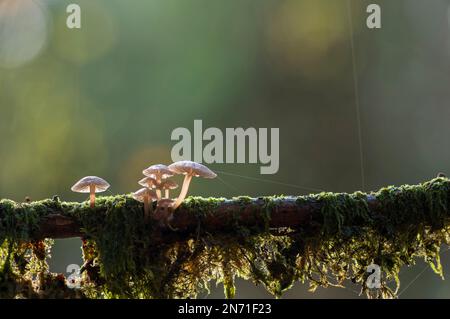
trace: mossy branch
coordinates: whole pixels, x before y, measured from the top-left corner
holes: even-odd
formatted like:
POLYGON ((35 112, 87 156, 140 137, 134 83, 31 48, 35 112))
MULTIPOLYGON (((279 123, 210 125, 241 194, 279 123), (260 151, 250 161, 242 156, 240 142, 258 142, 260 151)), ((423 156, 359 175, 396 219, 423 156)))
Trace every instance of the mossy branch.
MULTIPOLYGON (((262 284, 272 293, 278 296, 296 281, 309 281, 312 290, 319 286, 342 285, 346 278, 362 284, 363 291, 371 293, 364 285, 367 266, 374 263, 380 266, 384 274, 382 288, 376 292, 379 297, 395 296, 395 291, 389 287, 389 280, 394 279, 397 283, 400 266, 413 264, 416 257, 422 257, 442 276, 439 260, 440 245, 449 243, 450 205, 450 181, 446 178, 437 178, 423 184, 388 187, 372 193, 324 193, 306 196, 240 197, 231 199, 190 197, 166 220, 157 214, 150 220, 145 220, 143 205, 127 195, 121 195, 98 198, 95 209, 91 209, 88 202, 78 203, 62 202, 57 198, 28 203, 18 203, 8 200, 0 200, 0 244, 15 243, 17 250, 21 243, 38 242, 45 238, 84 237, 83 247, 87 269, 86 287, 97 287, 86 295, 92 297, 193 297, 207 288, 209 280, 214 279, 224 283, 227 296, 234 295, 234 276, 240 276, 262 284)), ((9 259, 12 251, 10 247, 8 253, 0 254, 0 261, 9 259)))
MULTIPOLYGON (((406 214, 403 227, 419 222, 431 227, 445 223, 444 219, 438 220, 427 213, 429 206, 438 206, 443 204, 430 202, 430 196, 439 189, 426 187, 426 184, 384 188, 376 193, 367 193, 357 192, 353 194, 339 193, 323 193, 305 196, 271 196, 255 198, 245 197, 237 197, 232 199, 192 197, 188 198, 170 217, 167 224, 155 217, 150 223, 156 223, 153 229, 156 233, 148 236, 165 234, 172 239, 195 236, 200 222, 204 231, 214 233, 226 233, 235 229, 236 225, 257 229, 263 232, 269 231, 278 234, 280 229, 287 228, 291 230, 306 229, 316 230, 323 223, 316 223, 321 219, 326 218, 323 213, 331 198, 335 202, 334 209, 346 216, 357 215, 362 206, 371 217, 371 221, 385 219, 384 212, 387 206, 393 202, 403 200, 418 193, 424 194, 421 198, 415 198, 410 203, 404 202, 406 210, 424 212, 420 215, 421 221, 411 214, 409 222, 406 214), (352 203, 349 199, 356 199, 352 203)), ((39 223, 32 225, 28 225, 30 230, 28 237, 36 240, 47 238, 57 239, 84 236, 83 225, 83 218, 88 214, 100 224, 105 220, 105 215, 110 211, 119 207, 126 210, 143 210, 143 204, 134 200, 130 195, 117 195, 98 198, 96 209, 91 209, 88 202, 60 202, 58 197, 29 203, 18 203, 7 200, 0 201, 0 213, 7 210, 18 215, 30 213, 38 213, 39 223)), ((362 224, 365 219, 353 220, 355 227, 363 226, 372 227, 374 223, 362 224)), ((442 178, 441 188, 446 189, 447 185, 442 178)), ((448 216, 444 213, 443 218, 448 216)))

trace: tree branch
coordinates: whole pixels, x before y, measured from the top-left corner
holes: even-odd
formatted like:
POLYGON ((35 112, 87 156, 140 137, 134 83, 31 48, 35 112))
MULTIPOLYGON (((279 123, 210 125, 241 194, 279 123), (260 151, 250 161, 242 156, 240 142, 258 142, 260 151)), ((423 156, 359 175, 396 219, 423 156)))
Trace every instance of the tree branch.
POLYGON ((371 193, 323 193, 305 196, 239 197, 233 199, 189 197, 173 212, 158 209, 146 220, 143 204, 135 200, 129 194, 96 198, 96 207, 91 208, 88 202, 61 202, 58 197, 34 202, 19 203, 9 200, 0 200, 0 252, 4 267, 0 271, 0 286, 12 288, 11 296, 19 295, 23 289, 31 286, 19 269, 40 269, 39 291, 46 291, 48 296, 61 292, 61 278, 48 272, 45 262, 49 244, 44 238, 82 237, 86 279, 98 287, 91 297, 100 298, 105 288, 114 296, 148 298, 196 297, 201 290, 205 281, 216 280, 224 282, 227 292, 234 291, 233 276, 240 276, 262 284, 275 296, 279 296, 296 281, 309 280, 311 291, 320 286, 327 287, 336 283, 340 285, 347 279, 360 284, 369 296, 373 293, 365 286, 367 267, 373 263, 380 266, 384 275, 380 289, 373 292, 374 296, 389 297, 395 296, 399 281, 398 276, 401 266, 414 264, 415 258, 423 258, 437 274, 443 275, 439 252, 442 245, 450 245, 450 179, 440 177, 417 185, 390 186, 371 193), (387 283, 390 279, 397 282, 396 290, 392 290, 387 283), (34 258, 25 258, 31 247, 34 258))
MULTIPOLYGON (((267 197, 247 199, 244 204, 241 198, 223 200, 218 204, 211 213, 204 216, 202 221, 203 229, 208 232, 226 232, 233 224, 236 219, 236 213, 239 212, 239 223, 243 226, 264 225, 266 209, 269 216, 269 228, 279 228, 286 227, 295 228, 306 225, 312 214, 319 213, 322 205, 311 200, 304 204, 298 205, 295 197, 285 197, 273 200, 273 206, 267 209, 267 197)), ((53 212, 44 217, 39 226, 39 230, 32 236, 36 239, 50 238, 57 239, 76 237, 82 237, 83 233, 80 228, 80 223, 76 218, 67 216, 65 211, 53 212)), ((199 222, 196 208, 181 205, 173 214, 173 218, 170 222, 170 227, 163 223, 157 226, 161 232, 174 232, 170 228, 175 229, 179 233, 185 235, 195 232, 199 222)), ((211 200, 216 200, 209 198, 197 198, 195 199, 199 207, 209 204, 211 200)), ((97 207, 96 213, 104 214, 106 210, 104 207, 97 207)), ((79 203, 74 203, 72 207, 77 207, 79 203)))
MULTIPOLYGON (((239 225, 246 227, 261 226, 261 229, 278 229, 282 228, 299 229, 313 228, 316 220, 322 218, 324 206, 329 205, 329 199, 333 198, 336 210, 352 215, 351 210, 357 208, 348 204, 350 199, 356 199, 360 205, 366 206, 369 214, 375 219, 382 218, 387 205, 398 205, 414 195, 415 200, 413 204, 416 210, 423 211, 421 220, 411 219, 411 223, 421 222, 426 226, 433 226, 436 222, 428 208, 434 205, 442 205, 442 203, 429 203, 430 199, 436 201, 440 198, 433 199, 433 193, 446 194, 446 199, 450 198, 450 181, 446 178, 437 178, 432 181, 417 185, 407 185, 396 187, 385 188, 375 193, 363 193, 345 194, 325 193, 314 195, 291 197, 267 197, 253 198, 241 197, 230 199, 222 199, 194 197, 188 198, 173 214, 173 218, 169 221, 170 227, 159 220, 156 227, 162 236, 178 237, 194 236, 198 226, 200 217, 203 231, 214 233, 225 233, 239 225)), ((8 209, 15 214, 24 214, 31 210, 40 212, 40 220, 38 224, 29 235, 31 239, 82 237, 84 233, 79 212, 106 216, 108 210, 119 204, 124 205, 120 200, 125 200, 128 209, 144 210, 142 204, 133 200, 130 196, 124 195, 98 198, 97 205, 94 211, 90 211, 87 202, 79 203, 70 203, 60 202, 56 199, 27 203, 17 203, 7 200, 0 201, 0 217, 8 209)), ((446 205, 445 210, 446 219, 450 214, 446 205)), ((404 223, 409 223, 405 218, 404 223)), ((390 207, 397 210, 400 208, 390 207)))

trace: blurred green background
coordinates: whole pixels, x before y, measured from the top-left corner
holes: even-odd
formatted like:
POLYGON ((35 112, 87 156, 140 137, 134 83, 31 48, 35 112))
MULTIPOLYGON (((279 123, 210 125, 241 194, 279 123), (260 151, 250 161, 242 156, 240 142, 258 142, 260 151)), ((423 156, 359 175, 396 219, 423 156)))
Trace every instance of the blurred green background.
MULTIPOLYGON (((171 133, 175 127, 193 128, 193 119, 202 119, 204 127, 270 127, 280 128, 280 169, 277 175, 259 175, 259 164, 217 164, 209 166, 220 173, 218 180, 194 180, 190 193, 207 196, 305 194, 317 189, 348 192, 362 189, 348 7, 349 2, 354 29, 356 71, 360 108, 365 190, 374 190, 384 185, 420 182, 431 178, 441 171, 450 173, 449 109, 450 51, 449 0, 419 0, 375 1, 382 6, 382 29, 373 31, 366 28, 366 6, 374 1, 342 0, 0 0, 0 197, 22 201, 27 196, 34 200, 58 194, 64 200, 86 200, 83 195, 70 193, 70 188, 81 176, 98 175, 111 182, 111 193, 127 193, 137 189, 142 169, 154 163, 170 163, 171 133), (66 6, 77 2, 82 8, 82 29, 66 28, 66 6)), ((450 284, 432 273, 421 261, 417 266, 401 271, 402 288, 400 297, 450 297, 450 284)), ((52 270, 64 272, 68 264, 81 263, 80 240, 57 240, 51 261, 52 270)), ((285 294, 285 298, 358 298, 357 287, 320 289, 314 294, 308 293, 306 285, 298 284, 285 294)), ((236 297, 270 297, 262 288, 240 280, 236 297)), ((450 274, 450 255, 445 247, 442 258, 446 273, 450 274)), ((224 297, 220 285, 209 297, 224 297)))

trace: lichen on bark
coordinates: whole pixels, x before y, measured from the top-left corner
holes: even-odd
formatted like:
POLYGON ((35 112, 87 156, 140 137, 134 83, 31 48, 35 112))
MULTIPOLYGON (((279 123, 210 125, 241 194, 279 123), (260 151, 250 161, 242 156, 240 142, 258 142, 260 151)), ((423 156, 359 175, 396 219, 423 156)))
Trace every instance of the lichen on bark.
POLYGON ((391 186, 372 193, 325 193, 294 197, 275 196, 256 199, 246 197, 234 198, 232 216, 217 213, 229 201, 223 198, 189 197, 179 209, 189 212, 196 222, 193 229, 161 228, 161 221, 145 219, 142 204, 127 195, 99 197, 93 210, 88 203, 65 203, 56 198, 30 203, 18 203, 8 200, 0 200, 0 297, 7 298, 18 297, 157 298, 182 298, 203 296, 209 292, 211 282, 223 283, 226 297, 231 298, 235 295, 235 278, 243 278, 265 287, 274 297, 279 297, 296 282, 307 282, 313 292, 317 287, 344 286, 350 280, 360 285, 363 293, 371 297, 395 297, 400 283, 398 273, 403 266, 413 265, 418 258, 425 259, 436 273, 443 276, 439 255, 440 246, 449 244, 449 211, 450 181, 446 178, 438 178, 418 185, 391 186), (65 284, 63 276, 50 273, 46 261, 50 253, 51 241, 40 238, 42 222, 54 213, 78 223, 83 241, 82 285, 80 289, 69 289, 65 284), (283 214, 281 207, 287 201, 306 212, 301 224, 272 228, 275 214, 283 214), (365 283, 368 275, 367 268, 371 263, 380 266, 382 272, 381 289, 369 289, 365 283), (213 220, 217 225, 211 226, 213 220))

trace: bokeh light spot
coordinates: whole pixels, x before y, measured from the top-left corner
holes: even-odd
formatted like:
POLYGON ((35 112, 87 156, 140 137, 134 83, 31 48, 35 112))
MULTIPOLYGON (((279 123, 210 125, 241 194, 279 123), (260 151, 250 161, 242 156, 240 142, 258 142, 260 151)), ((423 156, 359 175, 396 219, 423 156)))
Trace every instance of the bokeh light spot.
POLYGON ((9 68, 19 67, 32 60, 42 51, 47 41, 47 23, 48 15, 44 5, 42 6, 32 1, 2 0, 0 3, 0 67, 9 68))

